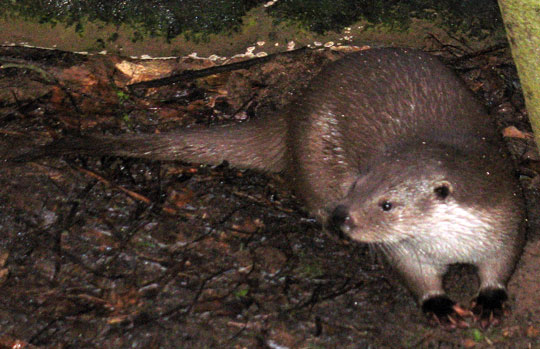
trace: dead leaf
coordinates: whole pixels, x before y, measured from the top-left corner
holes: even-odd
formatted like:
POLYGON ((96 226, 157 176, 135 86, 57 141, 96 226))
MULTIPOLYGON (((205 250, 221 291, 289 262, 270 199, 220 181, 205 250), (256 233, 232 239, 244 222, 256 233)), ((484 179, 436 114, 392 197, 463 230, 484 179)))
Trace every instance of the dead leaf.
POLYGON ((476 346, 478 344, 472 339, 465 339, 463 344, 465 348, 472 348, 476 346))
POLYGON ((178 208, 181 208, 192 201, 194 195, 193 191, 192 191, 188 189, 184 189, 180 190, 173 190, 170 194, 168 198, 168 201, 178 208))
POLYGON ((534 136, 530 133, 521 131, 514 126, 509 126, 504 129, 502 133, 503 133, 503 137, 515 138, 526 139, 530 139, 534 136))
POLYGON ((6 264, 7 260, 9 256, 9 252, 7 251, 5 251, 0 253, 0 267, 4 267, 6 264))
POLYGON ((0 285, 2 285, 6 280, 7 282, 8 275, 9 277, 9 272, 8 268, 3 268, 5 269, 0 269, 0 285))
POLYGON ((526 332, 527 336, 527 337, 531 338, 535 338, 539 336, 540 334, 540 328, 536 327, 535 327, 531 325, 531 326, 528 327, 526 332))

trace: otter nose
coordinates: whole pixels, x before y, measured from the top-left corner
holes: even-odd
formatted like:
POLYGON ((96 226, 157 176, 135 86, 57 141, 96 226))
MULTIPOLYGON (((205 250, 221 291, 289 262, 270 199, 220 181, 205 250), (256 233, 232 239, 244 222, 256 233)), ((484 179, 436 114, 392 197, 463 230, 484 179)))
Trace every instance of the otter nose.
POLYGON ((338 205, 332 213, 331 218, 332 225, 337 228, 344 233, 347 234, 356 226, 353 219, 349 213, 349 209, 344 205, 338 205))

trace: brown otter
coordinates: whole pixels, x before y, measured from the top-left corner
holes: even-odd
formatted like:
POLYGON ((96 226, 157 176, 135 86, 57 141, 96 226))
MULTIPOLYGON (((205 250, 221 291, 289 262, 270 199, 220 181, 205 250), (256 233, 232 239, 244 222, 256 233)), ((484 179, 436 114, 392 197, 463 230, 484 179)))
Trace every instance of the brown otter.
POLYGON ((434 320, 447 327, 464 326, 467 312, 448 297, 442 287, 442 277, 450 263, 468 263, 477 266, 481 286, 471 309, 483 326, 500 321, 507 296, 505 287, 522 249, 523 237, 524 206, 519 186, 499 135, 483 107, 457 77, 434 57, 417 50, 394 48, 384 48, 357 52, 327 66, 282 116, 261 119, 246 123, 202 129, 188 129, 174 133, 155 135, 94 136, 61 139, 25 157, 71 153, 104 154, 165 160, 180 160, 216 164, 226 160, 233 166, 272 172, 286 172, 292 180, 293 188, 312 214, 324 222, 336 224, 351 239, 376 245, 401 275, 427 314, 434 320))

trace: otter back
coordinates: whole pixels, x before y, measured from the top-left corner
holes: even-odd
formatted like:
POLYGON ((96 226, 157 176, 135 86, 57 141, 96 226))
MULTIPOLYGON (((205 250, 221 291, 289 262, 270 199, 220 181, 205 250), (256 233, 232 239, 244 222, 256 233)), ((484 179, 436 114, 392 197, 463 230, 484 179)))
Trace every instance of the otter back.
POLYGON ((292 155, 290 163, 296 182, 295 187, 303 197, 309 198, 311 210, 319 210, 329 202, 335 202, 344 196, 358 172, 367 171, 370 166, 388 152, 398 151, 408 144, 422 143, 431 144, 445 144, 467 152, 483 152, 491 143, 500 146, 500 138, 484 108, 458 78, 451 71, 432 56, 415 50, 385 48, 368 50, 352 54, 328 66, 311 84, 292 109, 289 133, 289 148, 292 155), (316 179, 321 185, 312 185, 316 179))

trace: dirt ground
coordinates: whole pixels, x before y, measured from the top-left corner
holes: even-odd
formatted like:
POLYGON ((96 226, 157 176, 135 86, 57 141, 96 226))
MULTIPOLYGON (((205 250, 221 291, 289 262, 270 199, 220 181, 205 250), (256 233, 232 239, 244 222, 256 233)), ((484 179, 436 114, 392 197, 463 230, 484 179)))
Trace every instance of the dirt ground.
MULTIPOLYGON (((483 331, 473 324, 470 329, 449 332, 429 326, 411 295, 379 260, 375 251, 361 245, 338 240, 308 216, 285 185, 286 178, 230 168, 226 165, 210 166, 98 156, 66 156, 19 164, 3 161, 0 173, 0 348, 27 347, 132 348, 480 348, 484 347, 517 348, 540 347, 540 295, 539 162, 535 154, 517 76, 506 47, 494 47, 483 52, 464 52, 452 47, 430 47, 433 52, 454 68, 489 107, 514 156, 529 208, 529 243, 509 287, 512 313, 500 326, 483 331)), ((341 52, 307 50, 263 60, 248 68, 236 67, 216 74, 182 75, 186 70, 213 69, 212 62, 191 59, 157 63, 127 60, 112 56, 84 56, 58 51, 0 46, 0 160, 67 134, 147 132, 165 131, 193 124, 234 122, 280 111, 325 63, 345 55, 341 52), (181 75, 175 82, 141 90, 129 90, 126 86, 170 68, 181 75), (118 67, 128 63, 145 71, 136 78, 118 67)), ((452 294, 466 305, 474 294, 475 277, 469 268, 458 266, 451 271, 445 281, 452 294)))

